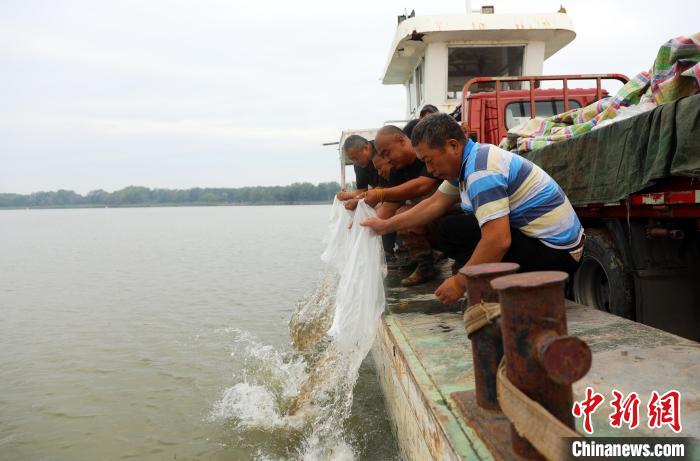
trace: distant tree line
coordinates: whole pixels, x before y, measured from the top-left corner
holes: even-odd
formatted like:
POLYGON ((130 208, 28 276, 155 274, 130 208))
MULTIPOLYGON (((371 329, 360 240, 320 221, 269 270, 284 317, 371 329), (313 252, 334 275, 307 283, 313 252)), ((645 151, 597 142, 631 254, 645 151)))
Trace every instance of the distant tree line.
POLYGON ((7 193, 0 193, 0 208, 57 207, 81 207, 104 206, 112 207, 133 206, 179 205, 270 204, 289 204, 319 202, 331 202, 336 192, 340 190, 340 186, 336 181, 316 184, 306 183, 292 183, 287 186, 264 186, 233 188, 154 189, 137 186, 131 186, 110 193, 101 189, 92 191, 84 196, 69 190, 61 190, 50 192, 38 192, 26 195, 7 193))

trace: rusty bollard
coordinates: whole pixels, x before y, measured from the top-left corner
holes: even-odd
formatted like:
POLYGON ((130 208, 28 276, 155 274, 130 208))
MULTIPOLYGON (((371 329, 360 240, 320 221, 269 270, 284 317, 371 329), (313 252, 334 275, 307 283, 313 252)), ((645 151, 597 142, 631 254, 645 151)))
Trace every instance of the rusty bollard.
MULTIPOLYGON (((498 292, 501 309, 501 324, 506 365, 506 375, 509 381, 529 397, 540 404, 563 423, 573 429, 575 424, 571 411, 573 400, 571 384, 585 375, 591 366, 591 352, 586 343, 578 338, 567 336, 567 329, 564 296, 564 288, 568 275, 562 272, 531 272, 500 277, 492 281, 492 287, 498 292)), ((511 423, 512 444, 514 451, 521 456, 533 459, 543 459, 528 441, 520 436, 511 423)))
MULTIPOLYGON (((499 364, 503 356, 503 348, 501 334, 500 320, 496 318, 490 323, 478 330, 468 335, 471 342, 475 382, 475 395, 477 404, 482 408, 494 410, 499 409, 496 387, 496 377, 499 364)), ((516 273, 520 265, 513 263, 488 263, 466 267, 459 271, 467 278, 466 292, 468 303, 468 310, 473 306, 478 306, 484 303, 498 303, 498 293, 492 289, 490 282, 495 278, 516 273)), ((467 312, 465 312, 465 322, 467 317, 467 312)))

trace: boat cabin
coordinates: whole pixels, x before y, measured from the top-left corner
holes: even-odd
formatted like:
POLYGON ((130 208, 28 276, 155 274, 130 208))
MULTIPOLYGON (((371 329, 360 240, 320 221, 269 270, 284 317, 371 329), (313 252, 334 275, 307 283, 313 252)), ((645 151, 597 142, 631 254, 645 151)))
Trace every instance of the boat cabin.
MULTIPOLYGON (((463 86, 469 79, 476 77, 494 77, 528 75, 542 75, 544 61, 576 38, 572 22, 564 12, 544 14, 496 14, 493 6, 486 6, 475 12, 468 6, 465 15, 400 16, 382 78, 383 85, 404 85, 406 92, 405 122, 418 116, 421 108, 426 104, 433 104, 442 112, 452 113, 461 103, 463 86)), ((341 150, 346 137, 352 134, 370 133, 377 130, 364 129, 360 130, 343 130, 340 141, 341 185, 345 189, 345 166, 353 164, 341 150)), ((527 83, 513 82, 506 89, 527 89, 527 83)), ((492 87, 482 89, 491 91, 492 87)))
MULTIPOLYGON (((483 7, 480 13, 470 12, 464 15, 416 16, 399 21, 382 79, 384 84, 402 84, 406 90, 406 107, 405 116, 409 119, 417 117, 423 104, 433 104, 443 112, 452 113, 461 102, 463 85, 472 78, 529 75, 542 75, 544 61, 572 41, 576 37, 571 21, 565 13, 539 14, 495 14, 492 7, 483 7)), ((518 81, 514 87, 509 89, 522 89, 518 81)))

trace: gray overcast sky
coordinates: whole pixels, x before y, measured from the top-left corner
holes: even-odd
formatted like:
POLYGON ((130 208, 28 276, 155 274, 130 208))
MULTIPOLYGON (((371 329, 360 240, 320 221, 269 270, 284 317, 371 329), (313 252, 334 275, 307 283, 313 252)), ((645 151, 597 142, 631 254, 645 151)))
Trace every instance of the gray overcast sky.
MULTIPOLYGON (((396 15, 415 8, 417 15, 463 13, 465 3, 457 0, 385 1, 274 1, 172 0, 66 1, 0 0, 0 192, 24 193, 65 188, 82 193, 99 188, 114 190, 129 185, 175 188, 221 186, 271 185, 338 180, 337 152, 319 144, 337 139, 342 128, 379 126, 384 120, 402 118, 405 102, 402 87, 381 85, 379 80, 396 26, 396 15)), ((545 63, 545 73, 621 72, 632 75, 651 66, 659 45, 672 37, 699 31, 700 1, 624 1, 568 0, 564 2, 578 34, 576 40, 545 63)), ((556 12, 561 1, 486 1, 500 12, 556 12)), ((472 1, 473 9, 483 2, 472 1)))

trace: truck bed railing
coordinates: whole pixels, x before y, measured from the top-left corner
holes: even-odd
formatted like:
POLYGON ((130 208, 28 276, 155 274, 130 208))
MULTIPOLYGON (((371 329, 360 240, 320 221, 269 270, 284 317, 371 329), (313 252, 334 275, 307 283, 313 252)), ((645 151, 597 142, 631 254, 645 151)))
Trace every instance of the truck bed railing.
MULTIPOLYGON (((462 93, 463 101, 462 107, 463 113, 463 120, 467 119, 467 110, 471 87, 476 84, 481 83, 495 83, 495 95, 497 103, 497 107, 500 107, 501 82, 529 82, 530 118, 536 118, 535 90, 537 82, 548 81, 561 81, 563 86, 564 111, 569 111, 569 91, 568 82, 579 80, 596 80, 596 100, 601 99, 603 92, 601 84, 602 80, 617 80, 624 84, 628 82, 629 78, 622 74, 610 73, 612 74, 583 74, 561 75, 533 76, 474 77, 464 85, 462 93)), ((502 119, 501 110, 497 110, 497 126, 501 127, 502 119)))

